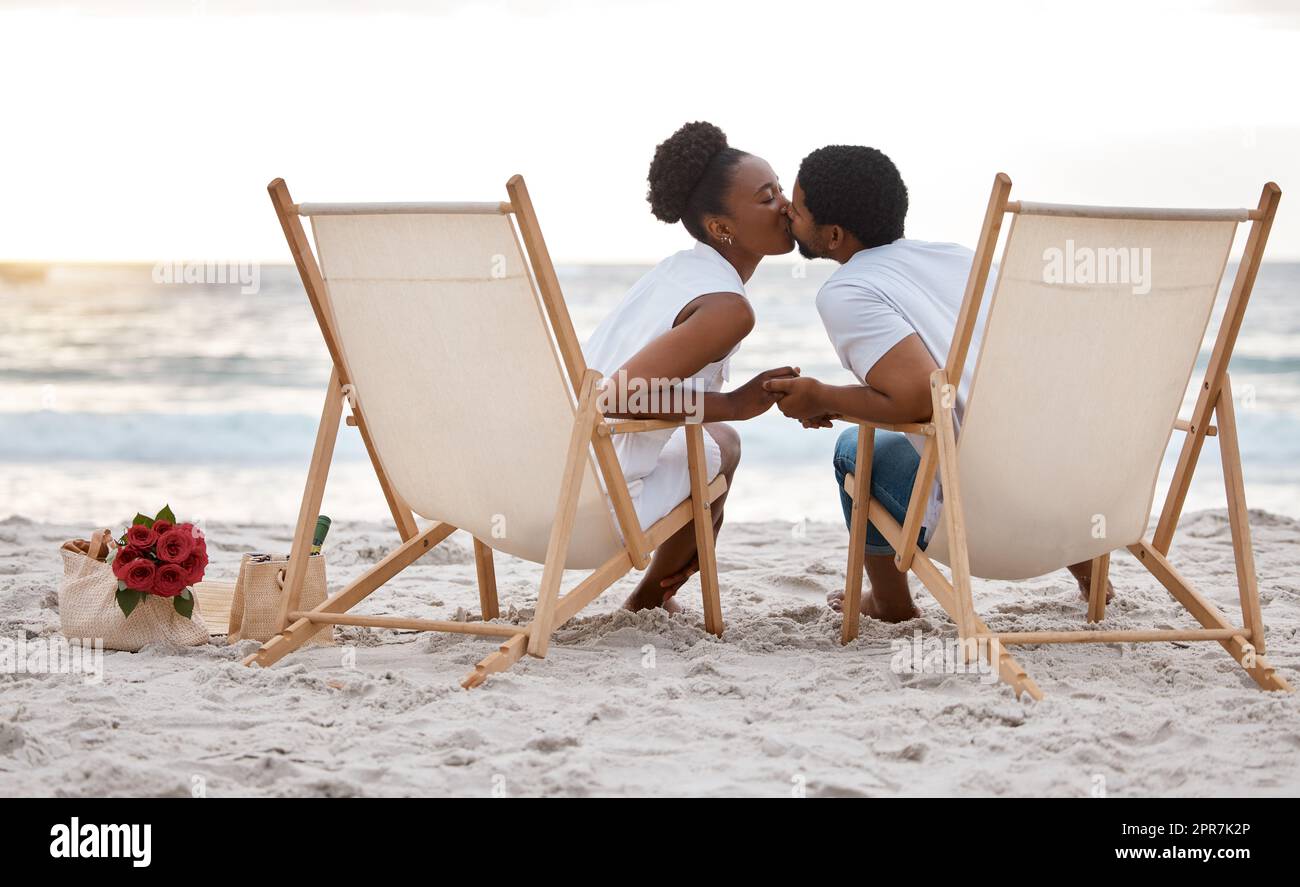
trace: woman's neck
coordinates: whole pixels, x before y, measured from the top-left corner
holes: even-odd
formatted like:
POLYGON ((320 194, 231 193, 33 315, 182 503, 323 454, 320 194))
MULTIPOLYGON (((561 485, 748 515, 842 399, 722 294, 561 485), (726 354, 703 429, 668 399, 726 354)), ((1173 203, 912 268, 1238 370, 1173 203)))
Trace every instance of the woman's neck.
POLYGON ((761 255, 749 251, 735 244, 720 243, 712 246, 735 268, 743 283, 748 283, 761 259, 761 255))

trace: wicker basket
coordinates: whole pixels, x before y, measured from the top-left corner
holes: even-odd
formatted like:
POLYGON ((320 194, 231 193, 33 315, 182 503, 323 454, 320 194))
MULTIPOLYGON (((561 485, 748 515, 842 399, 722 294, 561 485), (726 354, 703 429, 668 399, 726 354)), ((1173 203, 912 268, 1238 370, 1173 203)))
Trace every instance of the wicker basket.
MULTIPOLYGON (((288 557, 245 553, 242 559, 231 603, 228 643, 233 644, 248 639, 264 642, 276 635, 288 557)), ((325 600, 327 590, 324 555, 312 554, 309 558, 299 602, 299 610, 310 610, 325 600)), ((324 626, 308 643, 333 645, 333 626, 324 626)))

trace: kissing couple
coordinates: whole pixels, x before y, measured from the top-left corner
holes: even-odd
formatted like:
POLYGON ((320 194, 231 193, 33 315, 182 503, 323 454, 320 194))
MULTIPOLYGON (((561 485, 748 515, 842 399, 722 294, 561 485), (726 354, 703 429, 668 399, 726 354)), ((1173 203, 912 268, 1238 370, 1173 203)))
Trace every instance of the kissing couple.
MULTIPOLYGON (((657 146, 648 172, 650 210, 659 221, 682 225, 696 243, 666 258, 636 282, 583 346, 586 363, 606 378, 601 402, 609 418, 680 419, 703 422, 708 478, 724 475, 730 490, 741 455, 741 435, 734 426, 775 407, 807 428, 831 427, 835 419, 850 418, 889 424, 924 423, 931 419, 930 374, 946 362, 973 259, 972 251, 960 245, 905 238, 908 192, 897 166, 880 149, 836 144, 814 150, 802 160, 789 195, 765 159, 730 145, 723 131, 711 123, 693 121, 657 146), (859 384, 833 386, 802 374, 796 365, 773 368, 726 392, 730 361, 758 322, 745 288, 763 257, 786 254, 797 247, 803 257, 831 259, 840 265, 817 293, 816 307, 835 353, 859 384), (662 388, 664 380, 697 396, 686 406, 630 396, 632 391, 662 388)), ((685 431, 681 427, 614 436, 615 449, 641 525, 646 528, 690 495, 685 431)), ((902 524, 913 490, 924 438, 876 428, 870 493, 902 524)), ((698 568, 694 526, 688 523, 661 546, 624 606, 634 610, 657 607, 679 613, 675 593, 698 568)), ((893 550, 874 525, 867 525, 865 567, 871 590, 862 597, 862 614, 896 623, 919 616, 904 573, 896 570, 893 550)), ((838 437, 831 460, 847 526, 853 505, 842 485, 854 466, 859 425, 853 424, 838 437)), ((918 545, 924 548, 939 513, 943 493, 937 478, 929 493, 918 545)), ((957 390, 954 417, 959 429, 975 363, 969 361, 957 390)), ((1090 561, 1068 567, 1088 599, 1090 561)), ((715 535, 722 523, 726 492, 711 506, 715 535)), ((978 354, 984 316, 978 317, 970 348, 978 354)), ((844 592, 831 594, 830 607, 839 610, 844 592)))

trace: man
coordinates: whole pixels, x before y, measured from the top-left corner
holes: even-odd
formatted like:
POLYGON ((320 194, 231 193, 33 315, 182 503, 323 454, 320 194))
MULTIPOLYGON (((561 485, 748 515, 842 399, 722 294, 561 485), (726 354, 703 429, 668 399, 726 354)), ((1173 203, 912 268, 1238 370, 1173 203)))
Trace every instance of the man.
MULTIPOLYGON (((793 236, 804 258, 830 258, 842 265, 819 290, 815 304, 842 365, 864 384, 832 386, 811 377, 770 380, 764 386, 779 396, 778 409, 809 427, 830 427, 833 418, 849 416, 885 423, 917 423, 931 420, 930 374, 946 361, 973 258, 972 251, 955 244, 904 239, 904 224, 908 206, 907 189, 897 168, 885 154, 870 147, 834 145, 813 151, 802 161, 787 212, 793 236)), ((901 524, 906 514, 925 437, 876 430, 870 492, 901 524)), ((900 622, 921 615, 911 598, 906 575, 895 568, 893 549, 873 525, 868 526, 865 563, 871 590, 863 596, 862 613, 883 621, 900 622)), ((853 504, 843 488, 844 476, 854 470, 858 427, 848 428, 837 440, 833 462, 846 524, 853 504)), ((955 403, 955 424, 960 428, 989 300, 983 301, 955 403)), ((935 529, 943 497, 937 479, 929 494, 918 544, 923 548, 935 529)), ((1090 562, 1069 567, 1087 600, 1090 562)), ((843 591, 831 595, 831 608, 842 608, 843 591)), ((1108 582, 1107 599, 1114 593, 1108 582)))

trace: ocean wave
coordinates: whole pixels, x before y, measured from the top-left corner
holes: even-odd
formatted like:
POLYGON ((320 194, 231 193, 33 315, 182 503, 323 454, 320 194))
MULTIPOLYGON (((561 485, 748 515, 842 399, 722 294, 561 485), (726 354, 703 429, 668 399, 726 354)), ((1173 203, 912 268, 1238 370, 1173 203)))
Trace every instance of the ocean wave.
MULTIPOLYGON (((310 415, 253 411, 179 415, 150 412, 108 413, 40 411, 20 413, 0 413, 0 462, 117 461, 172 464, 189 463, 258 463, 303 462, 311 457, 319 418, 310 415)), ((334 451, 338 459, 366 458, 357 433, 345 425, 334 451)))

